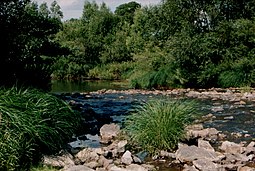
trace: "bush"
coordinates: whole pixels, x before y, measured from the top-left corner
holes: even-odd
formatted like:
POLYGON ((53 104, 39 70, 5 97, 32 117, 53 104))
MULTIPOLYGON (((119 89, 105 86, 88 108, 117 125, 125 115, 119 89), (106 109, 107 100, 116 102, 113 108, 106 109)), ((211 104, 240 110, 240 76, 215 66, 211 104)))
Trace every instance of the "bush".
POLYGON ((138 105, 132 113, 127 118, 125 122, 125 129, 127 133, 130 137, 133 142, 136 143, 145 150, 151 153, 157 152, 155 151, 159 150, 172 150, 184 136, 184 132, 186 125, 190 124, 193 120, 196 113, 195 101, 181 100, 152 100, 142 105, 138 105))
POLYGON ((118 80, 127 78, 130 73, 133 69, 134 68, 134 64, 131 62, 124 62, 120 63, 110 63, 105 65, 97 66, 89 71, 88 76, 88 77, 92 79, 109 80, 118 80))
POLYGON ((14 87, 10 89, 0 89, 0 112, 1 116, 0 139, 0 170, 18 170, 22 168, 27 168, 31 166, 31 164, 39 162, 43 154, 53 154, 65 147, 79 124, 79 115, 73 112, 69 106, 63 101, 54 96, 35 89, 25 89, 14 87))

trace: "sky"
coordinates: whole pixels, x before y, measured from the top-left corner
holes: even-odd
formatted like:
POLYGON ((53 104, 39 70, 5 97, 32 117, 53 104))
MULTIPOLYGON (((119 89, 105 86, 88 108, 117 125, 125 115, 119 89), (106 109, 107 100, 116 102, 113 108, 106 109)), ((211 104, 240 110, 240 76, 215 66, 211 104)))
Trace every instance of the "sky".
MULTIPOLYGON (((64 15, 64 16, 63 20, 67 20, 73 18, 80 18, 82 15, 83 8, 85 0, 57 0, 58 5, 59 4, 64 15)), ((133 1, 135 1, 143 6, 149 5, 153 5, 157 4, 162 0, 95 0, 96 2, 96 3, 100 4, 103 2, 105 2, 108 7, 110 7, 111 10, 114 11, 116 7, 122 4, 127 3, 133 1)), ((49 5, 47 6, 50 7, 50 4, 54 1, 52 0, 32 0, 38 3, 39 5, 44 2, 45 2, 49 5)), ((89 0, 91 1, 93 0, 89 0)))

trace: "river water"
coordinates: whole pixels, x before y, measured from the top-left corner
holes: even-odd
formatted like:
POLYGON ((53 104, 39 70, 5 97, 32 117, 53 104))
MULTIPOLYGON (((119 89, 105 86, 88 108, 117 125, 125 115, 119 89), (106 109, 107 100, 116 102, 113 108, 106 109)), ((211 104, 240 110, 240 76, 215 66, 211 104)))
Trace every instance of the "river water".
MULTIPOLYGON (((86 110, 80 112, 88 112, 87 109, 93 110, 97 116, 96 120, 100 120, 98 127, 105 123, 113 122, 120 123, 134 106, 136 104, 138 104, 142 101, 147 101, 153 98, 166 98, 159 94, 142 94, 144 93, 128 94, 120 93, 94 94, 86 96, 80 96, 76 94, 84 92, 94 92, 100 90, 107 90, 111 89, 116 90, 125 90, 129 89, 127 83, 123 82, 95 81, 73 82, 75 81, 52 81, 52 93, 58 94, 62 94, 65 100, 68 101, 72 100, 82 104, 86 110), (70 95, 75 93, 76 95, 70 95)), ((246 102, 246 104, 237 104, 234 102, 220 100, 216 101, 208 100, 203 100, 199 100, 200 106, 200 110, 203 115, 213 114, 214 118, 213 120, 206 121, 204 124, 205 127, 213 127, 219 130, 219 131, 233 133, 243 137, 235 140, 247 140, 255 138, 255 116, 255 106, 254 101, 246 102)), ((90 122, 92 125, 97 123, 90 122)))

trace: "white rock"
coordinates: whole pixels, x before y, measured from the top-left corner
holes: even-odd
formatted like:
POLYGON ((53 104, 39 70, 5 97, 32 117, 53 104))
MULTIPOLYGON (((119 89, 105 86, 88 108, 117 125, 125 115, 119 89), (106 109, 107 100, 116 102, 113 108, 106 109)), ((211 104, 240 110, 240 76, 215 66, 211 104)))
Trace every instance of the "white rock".
POLYGON ((121 161, 123 164, 130 165, 133 161, 131 152, 127 150, 123 155, 121 158, 121 161))

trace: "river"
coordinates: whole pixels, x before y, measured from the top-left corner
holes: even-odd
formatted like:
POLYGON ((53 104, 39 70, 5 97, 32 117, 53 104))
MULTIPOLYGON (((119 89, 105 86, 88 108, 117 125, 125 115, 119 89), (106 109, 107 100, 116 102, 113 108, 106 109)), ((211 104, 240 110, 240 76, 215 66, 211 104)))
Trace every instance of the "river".
MULTIPOLYGON (((151 91, 151 93, 147 93, 147 91, 142 91, 139 93, 131 93, 128 91, 120 91, 129 89, 127 83, 120 82, 98 81, 70 82, 71 81, 53 81, 51 93, 57 94, 69 103, 72 101, 76 103, 80 108, 81 115, 86 116, 86 124, 85 129, 74 138, 70 145, 78 150, 85 147, 96 147, 100 146, 98 132, 99 134, 99 129, 103 124, 114 123, 120 124, 122 127, 123 120, 129 113, 135 105, 143 101, 147 101, 153 98, 166 98, 162 94, 158 94, 151 91), (110 93, 104 93, 108 90, 120 90, 118 91, 110 91, 110 93), (94 92, 99 90, 99 92, 95 93, 94 92)), ((235 101, 214 100, 208 99, 197 99, 200 104, 200 110, 203 115, 212 114, 214 118, 204 122, 204 127, 213 127, 222 132, 228 135, 232 135, 230 141, 238 142, 254 140, 255 136, 255 125, 254 127, 255 119, 254 115, 255 113, 255 106, 254 101, 248 101, 240 103, 235 101)), ((175 168, 172 169, 166 166, 161 166, 160 166, 162 170, 179 170, 175 168)), ((176 96, 170 96, 167 98, 176 98, 176 96)))
MULTIPOLYGON (((125 116, 134 105, 142 101, 146 101, 155 98, 163 98, 162 94, 131 93, 127 94, 120 92, 114 93, 100 94, 96 94, 88 96, 88 98, 84 96, 78 96, 76 95, 82 92, 94 92, 100 90, 128 90, 129 88, 127 82, 99 81, 86 81, 82 82, 76 81, 52 81, 52 93, 61 94, 64 96, 67 101, 73 100, 84 105, 85 109, 86 108, 92 109, 97 115, 99 120, 105 120, 107 122, 121 122, 125 116), (75 96, 69 95, 76 92, 75 96)), ((215 101, 206 99, 199 99, 200 105, 200 110, 204 114, 202 115, 213 114, 214 119, 206 122, 204 124, 205 127, 213 127, 223 132, 227 132, 237 134, 241 136, 247 136, 235 140, 245 140, 255 138, 255 125, 254 127, 255 119, 254 115, 255 113, 255 106, 254 101, 248 101, 244 104, 239 104, 235 102, 219 100, 215 101)))

